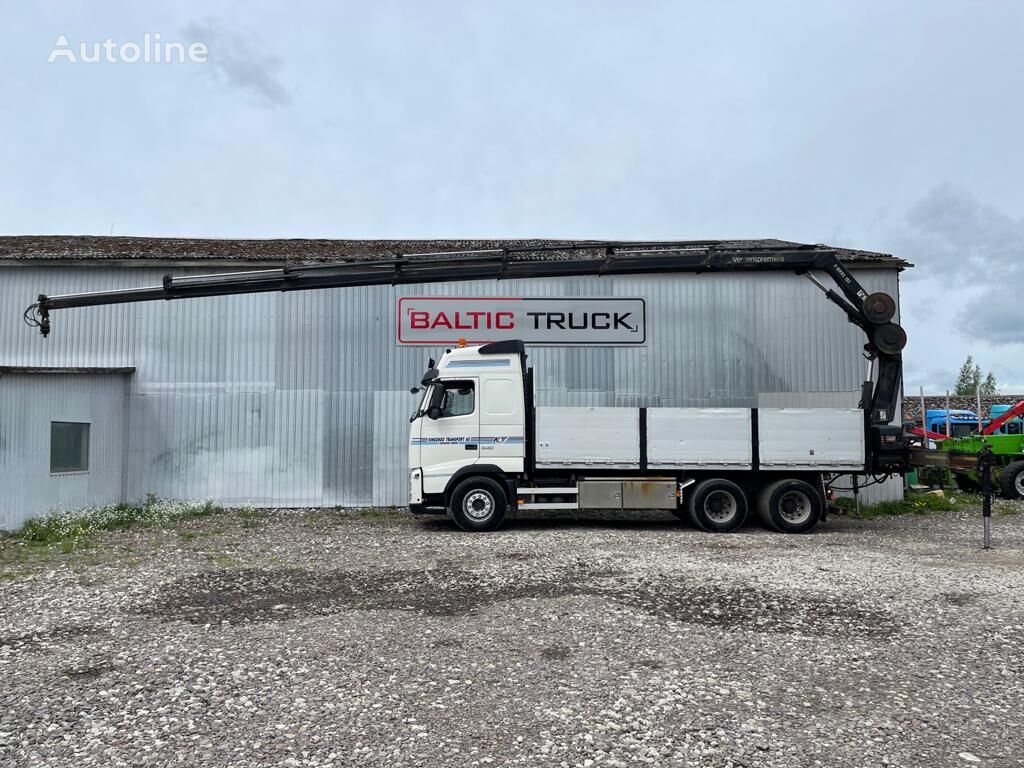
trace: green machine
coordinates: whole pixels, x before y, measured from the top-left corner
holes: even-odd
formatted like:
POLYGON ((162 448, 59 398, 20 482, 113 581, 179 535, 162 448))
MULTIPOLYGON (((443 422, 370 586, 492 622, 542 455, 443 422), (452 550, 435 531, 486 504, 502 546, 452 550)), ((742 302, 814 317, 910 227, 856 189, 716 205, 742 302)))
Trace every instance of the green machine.
POLYGON ((981 483, 977 460, 984 446, 990 446, 993 459, 993 487, 998 489, 1003 497, 1009 499, 1024 499, 1024 434, 1000 434, 1000 428, 1024 412, 1024 401, 1021 401, 988 424, 980 433, 947 439, 939 442, 936 449, 911 449, 910 464, 919 467, 947 468, 952 474, 958 488, 967 491, 978 491, 981 483))

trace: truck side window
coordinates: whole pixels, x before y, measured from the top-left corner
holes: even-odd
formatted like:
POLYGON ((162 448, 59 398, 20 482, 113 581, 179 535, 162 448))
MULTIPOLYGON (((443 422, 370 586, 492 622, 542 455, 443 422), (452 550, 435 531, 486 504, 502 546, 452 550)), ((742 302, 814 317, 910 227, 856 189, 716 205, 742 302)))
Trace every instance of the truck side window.
POLYGON ((475 396, 473 382, 446 382, 445 391, 441 405, 441 418, 473 414, 475 408, 475 396))

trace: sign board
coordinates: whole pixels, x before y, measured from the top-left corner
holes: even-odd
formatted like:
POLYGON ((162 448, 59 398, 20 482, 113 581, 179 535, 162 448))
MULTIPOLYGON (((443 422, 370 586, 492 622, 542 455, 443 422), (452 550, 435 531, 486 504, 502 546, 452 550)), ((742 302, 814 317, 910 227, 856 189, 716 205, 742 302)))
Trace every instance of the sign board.
POLYGON ((639 298, 513 297, 447 297, 401 297, 398 303, 398 344, 455 345, 462 338, 470 345, 519 338, 528 344, 617 346, 643 344, 646 340, 645 300, 639 298))

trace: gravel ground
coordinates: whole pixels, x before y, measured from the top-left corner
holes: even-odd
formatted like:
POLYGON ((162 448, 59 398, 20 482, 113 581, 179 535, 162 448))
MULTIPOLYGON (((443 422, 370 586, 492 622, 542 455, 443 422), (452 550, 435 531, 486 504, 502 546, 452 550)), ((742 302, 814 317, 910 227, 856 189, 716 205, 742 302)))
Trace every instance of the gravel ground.
POLYGON ((175 526, 105 534, 68 555, 0 541, 0 761, 2 765, 618 766, 635 765, 754 766, 1024 766, 1024 514, 994 517, 995 550, 982 552, 978 510, 867 521, 833 517, 813 535, 789 538, 753 528, 731 535, 702 535, 660 515, 625 521, 553 518, 518 520, 494 535, 464 534, 442 519, 412 520, 400 513, 307 511, 224 514, 175 526))

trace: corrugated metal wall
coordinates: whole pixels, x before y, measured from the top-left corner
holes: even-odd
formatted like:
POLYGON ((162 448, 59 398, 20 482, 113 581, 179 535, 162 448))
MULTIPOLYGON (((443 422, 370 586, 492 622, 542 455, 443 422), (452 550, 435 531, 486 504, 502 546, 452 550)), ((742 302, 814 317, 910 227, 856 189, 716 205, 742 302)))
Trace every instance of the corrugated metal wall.
POLYGON ((124 374, 9 374, 0 379, 0 529, 15 529, 28 517, 56 509, 73 509, 85 506, 117 503, 124 496, 123 473, 127 379, 124 374), (90 423, 89 472, 50 474, 50 421, 90 423))
MULTIPOLYGON (((134 268, 34 268, 0 267, 0 366, 136 366, 129 390, 128 498, 152 492, 165 497, 206 497, 279 506, 393 504, 405 503, 407 418, 414 401, 407 388, 419 381, 427 357, 444 350, 396 346, 396 302, 402 295, 637 296, 647 299, 648 344, 638 348, 531 348, 540 405, 755 406, 766 393, 856 393, 864 376, 863 335, 805 279, 788 273, 751 273, 458 283, 395 287, 387 286, 213 298, 59 311, 54 314, 54 332, 48 340, 21 324, 21 312, 39 292, 53 294, 158 283, 165 270, 134 268)), ((857 270, 865 289, 897 293, 897 271, 857 270)))

